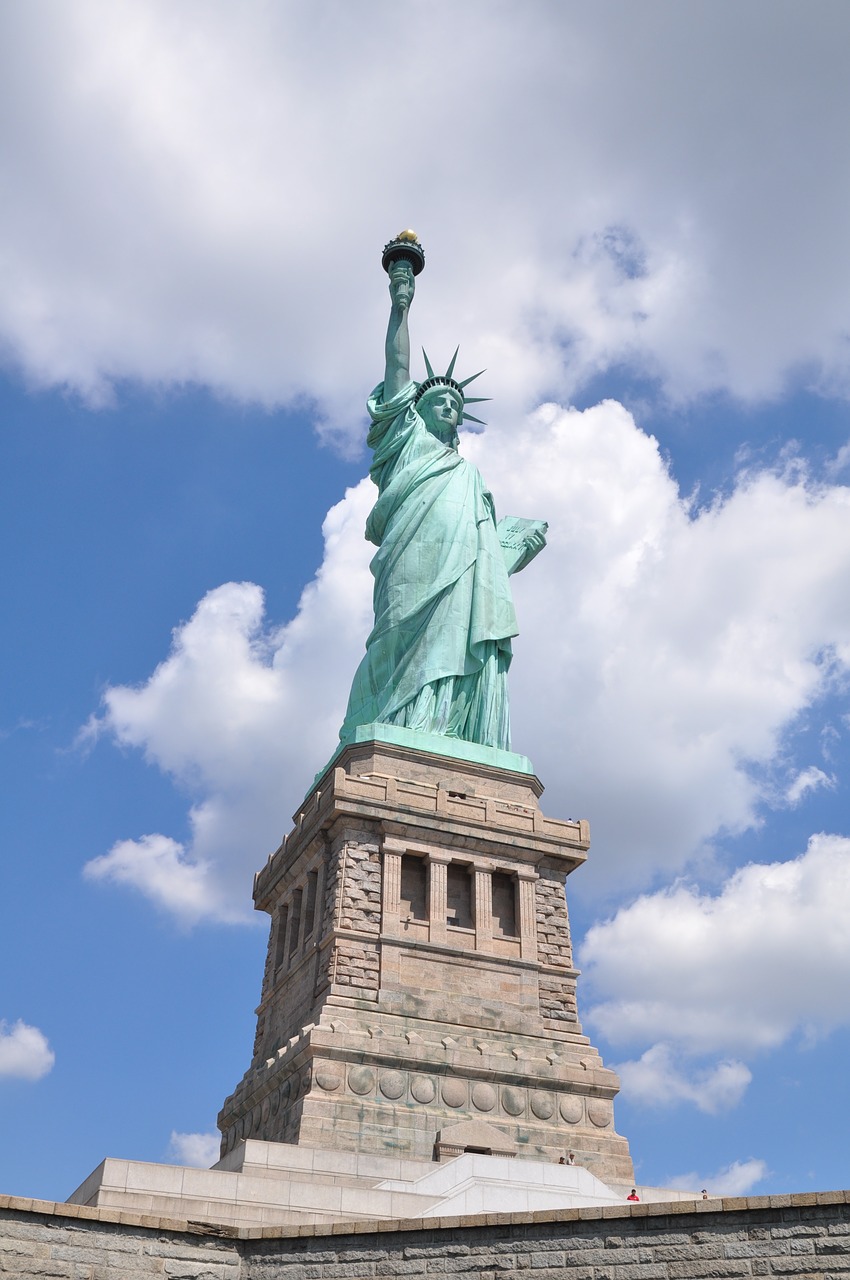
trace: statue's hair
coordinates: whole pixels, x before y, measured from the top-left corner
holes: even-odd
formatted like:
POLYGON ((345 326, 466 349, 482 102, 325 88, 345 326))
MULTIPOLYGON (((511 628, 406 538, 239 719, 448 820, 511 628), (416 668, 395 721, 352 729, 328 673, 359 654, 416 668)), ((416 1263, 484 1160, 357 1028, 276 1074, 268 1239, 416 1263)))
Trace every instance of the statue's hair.
POLYGON ((415 398, 415 404, 432 397, 439 393, 450 392, 458 403, 461 416, 465 404, 463 393, 455 383, 441 380, 434 380, 425 385, 420 386, 415 398))
POLYGON ((426 352, 422 349, 428 377, 419 385, 415 399, 415 403, 434 389, 445 388, 456 393, 460 401, 459 425, 464 419, 484 425, 481 420, 466 412, 466 404, 487 401, 489 397, 465 397, 464 388, 484 372, 483 370, 461 381, 457 381, 453 376, 455 364, 459 349, 457 348, 444 375, 435 374, 426 352))

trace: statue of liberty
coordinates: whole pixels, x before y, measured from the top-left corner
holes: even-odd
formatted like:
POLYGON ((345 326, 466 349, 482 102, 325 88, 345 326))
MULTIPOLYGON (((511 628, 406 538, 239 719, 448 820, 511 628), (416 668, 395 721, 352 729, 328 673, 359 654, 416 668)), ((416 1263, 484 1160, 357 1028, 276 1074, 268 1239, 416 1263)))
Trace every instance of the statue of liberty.
POLYGON ((526 566, 545 545, 545 522, 508 518, 497 524, 493 499, 476 467, 458 454, 458 428, 465 418, 479 421, 466 412, 466 405, 478 401, 463 390, 479 373, 459 382, 453 376, 457 351, 444 375, 436 375, 425 355, 427 377, 420 383, 411 380, 408 314, 425 255, 413 232, 403 232, 383 250, 391 298, 384 379, 367 400, 372 425, 366 441, 374 453, 370 473, 379 494, 366 524, 366 538, 379 548, 372 560, 375 623, 354 679, 340 739, 349 741, 358 727, 381 722, 510 751, 510 731, 507 674, 511 659, 511 639, 518 631, 508 577, 526 566))

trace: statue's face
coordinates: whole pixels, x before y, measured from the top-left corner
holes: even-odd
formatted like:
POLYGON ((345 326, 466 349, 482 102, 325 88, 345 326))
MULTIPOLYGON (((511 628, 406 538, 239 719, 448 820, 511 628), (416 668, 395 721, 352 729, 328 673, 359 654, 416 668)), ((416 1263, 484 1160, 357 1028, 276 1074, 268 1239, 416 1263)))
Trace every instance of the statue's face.
POLYGON ((455 445, 457 441, 457 427, 462 411, 462 404, 457 394, 449 388, 438 387, 427 393, 421 398, 417 408, 428 430, 446 444, 455 445))

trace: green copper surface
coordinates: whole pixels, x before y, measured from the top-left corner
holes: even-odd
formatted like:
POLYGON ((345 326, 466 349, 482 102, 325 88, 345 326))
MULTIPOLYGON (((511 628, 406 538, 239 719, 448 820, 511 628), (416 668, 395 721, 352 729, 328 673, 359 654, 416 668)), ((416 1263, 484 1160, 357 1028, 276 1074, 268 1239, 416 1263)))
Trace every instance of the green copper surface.
POLYGON ((350 743, 364 726, 392 725, 456 743, 466 742, 510 753, 507 671, 511 660, 511 639, 518 631, 508 577, 528 565, 545 543, 546 522, 511 518, 497 524, 493 500, 478 470, 458 453, 458 426, 464 415, 463 385, 453 380, 454 358, 445 379, 425 389, 411 379, 408 313, 415 291, 414 271, 403 258, 389 264, 391 307, 386 344, 386 376, 367 401, 372 424, 367 441, 374 454, 370 473, 379 495, 367 522, 366 537, 379 548, 373 559, 375 625, 367 641, 366 653, 355 675, 340 739, 350 743))

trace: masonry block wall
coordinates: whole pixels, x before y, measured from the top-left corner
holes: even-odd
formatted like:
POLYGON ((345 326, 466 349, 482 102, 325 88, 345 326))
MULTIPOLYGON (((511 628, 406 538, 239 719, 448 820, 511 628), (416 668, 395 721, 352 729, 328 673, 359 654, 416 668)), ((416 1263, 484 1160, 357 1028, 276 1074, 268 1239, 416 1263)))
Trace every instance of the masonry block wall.
POLYGON ((540 809, 541 786, 535 777, 371 741, 346 748, 306 799, 292 831, 255 880, 255 904, 270 916, 270 935, 251 1066, 219 1114, 223 1156, 246 1138, 431 1159, 458 1147, 448 1130, 471 1121, 488 1126, 477 1147, 500 1155, 556 1160, 569 1150, 603 1181, 624 1182, 634 1177, 626 1140, 615 1132, 613 1102, 620 1084, 581 1030, 564 879, 585 860, 590 839, 587 822, 550 819, 540 809))
POLYGON ((24 1280, 163 1280, 352 1280, 402 1280, 406 1277, 437 1276, 473 1280, 688 1280, 704 1277, 744 1280, 754 1277, 780 1277, 784 1280, 845 1280, 850 1274, 850 1191, 675 1204, 654 1204, 521 1215, 498 1215, 425 1223, 398 1224, 362 1223, 354 1231, 339 1223, 332 1231, 303 1227, 295 1231, 222 1228, 0 1196, 0 1276, 24 1280))

